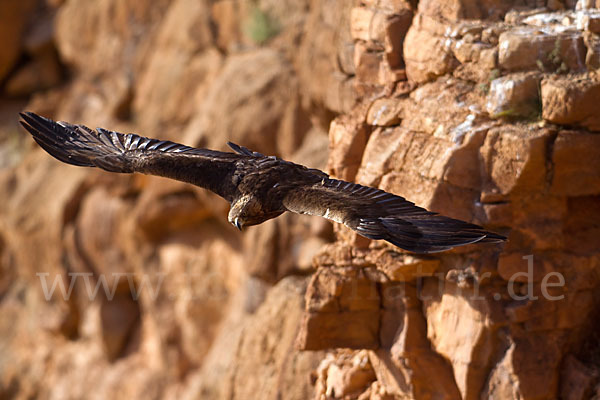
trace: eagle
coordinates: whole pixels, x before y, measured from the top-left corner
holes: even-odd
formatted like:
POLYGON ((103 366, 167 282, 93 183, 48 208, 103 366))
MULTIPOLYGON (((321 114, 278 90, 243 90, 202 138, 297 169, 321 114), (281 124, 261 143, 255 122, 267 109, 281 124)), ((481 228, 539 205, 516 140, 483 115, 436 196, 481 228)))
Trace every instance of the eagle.
POLYGON ((272 156, 267 156, 230 142, 229 147, 235 152, 226 152, 191 147, 173 142, 148 138, 132 133, 125 134, 101 128, 93 130, 83 125, 55 121, 31 112, 22 112, 20 123, 43 149, 56 159, 75 166, 97 167, 110 172, 150 174, 186 182, 212 191, 230 203, 229 222, 239 229, 258 224, 287 212, 320 216, 346 226, 369 239, 384 240, 407 251, 418 253, 433 253, 472 243, 496 243, 506 241, 505 237, 488 231, 477 225, 440 215, 420 207, 402 197, 374 188, 332 178, 324 172, 272 156))

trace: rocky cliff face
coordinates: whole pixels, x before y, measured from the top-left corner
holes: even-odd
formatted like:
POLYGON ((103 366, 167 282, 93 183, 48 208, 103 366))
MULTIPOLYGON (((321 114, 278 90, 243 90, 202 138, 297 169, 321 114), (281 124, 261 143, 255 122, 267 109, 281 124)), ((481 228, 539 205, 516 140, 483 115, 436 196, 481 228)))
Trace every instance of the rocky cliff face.
POLYGON ((8 1, 0 5, 0 33, 7 44, 0 51, 1 112, 0 126, 0 397, 85 398, 313 398, 584 399, 600 395, 600 345, 597 333, 600 292, 600 80, 600 12, 593 1, 362 0, 263 1, 131 0, 8 1), (57 118, 220 149, 230 140, 324 170, 335 176, 389 190, 435 211, 477 223, 510 237, 505 247, 471 246, 433 256, 415 256, 318 219, 286 215, 240 234, 226 222, 227 203, 203 190, 154 177, 117 175, 59 164, 36 147, 17 127, 15 113, 24 107, 57 118))

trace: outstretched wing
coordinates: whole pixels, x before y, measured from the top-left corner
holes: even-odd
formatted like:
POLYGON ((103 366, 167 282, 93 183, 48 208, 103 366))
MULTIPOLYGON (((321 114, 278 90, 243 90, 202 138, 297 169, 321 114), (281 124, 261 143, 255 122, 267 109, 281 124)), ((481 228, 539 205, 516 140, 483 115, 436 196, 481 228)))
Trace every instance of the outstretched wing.
POLYGON ((447 250, 457 246, 478 242, 503 242, 505 237, 485 230, 479 226, 433 213, 417 206, 403 198, 378 189, 334 179, 323 179, 320 183, 298 187, 290 190, 284 198, 283 203, 287 210, 302 214, 318 215, 345 225, 367 238, 385 240, 403 249, 419 253, 432 253, 447 250))
POLYGON ((97 167, 111 172, 130 173, 137 172, 166 177, 194 184, 210 190, 231 201, 236 189, 230 178, 233 173, 236 161, 244 157, 236 154, 195 148, 168 141, 147 138, 133 134, 124 134, 99 128, 93 130, 83 125, 75 125, 64 122, 57 122, 30 112, 21 113, 23 127, 32 134, 35 141, 52 156, 63 162, 78 166, 97 167))

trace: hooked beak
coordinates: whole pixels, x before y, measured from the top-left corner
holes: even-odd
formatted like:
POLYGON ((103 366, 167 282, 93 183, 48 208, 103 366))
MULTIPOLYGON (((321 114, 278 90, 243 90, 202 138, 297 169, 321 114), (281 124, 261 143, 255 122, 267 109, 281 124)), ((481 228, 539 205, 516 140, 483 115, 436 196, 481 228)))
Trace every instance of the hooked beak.
POLYGON ((242 230, 242 226, 239 220, 239 218, 235 218, 234 223, 234 224, 240 231, 242 230))

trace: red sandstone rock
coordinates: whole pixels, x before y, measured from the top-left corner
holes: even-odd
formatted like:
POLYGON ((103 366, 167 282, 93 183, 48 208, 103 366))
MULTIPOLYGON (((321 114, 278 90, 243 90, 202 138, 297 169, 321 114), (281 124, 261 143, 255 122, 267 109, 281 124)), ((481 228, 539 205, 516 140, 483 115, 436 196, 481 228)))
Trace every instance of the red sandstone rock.
POLYGON ((365 0, 361 2, 366 6, 371 7, 375 7, 387 11, 396 13, 412 6, 409 0, 365 0))
POLYGON ((541 113, 541 104, 539 84, 541 79, 540 74, 534 73, 529 73, 525 74, 513 74, 493 80, 490 84, 490 89, 487 98, 486 108, 491 117, 497 117, 502 116, 515 117, 522 116, 528 118, 535 117, 541 113))
POLYGON ((587 48, 586 59, 586 65, 589 70, 597 70, 600 66, 600 39, 599 35, 588 32, 584 32, 584 42, 587 48))
POLYGON ((547 184, 547 169, 546 153, 554 138, 555 133, 546 129, 535 129, 527 128, 522 130, 515 127, 500 128, 489 130, 484 143, 480 150, 485 162, 487 172, 490 178, 490 183, 502 193, 506 194, 519 189, 527 191, 541 191, 547 184))
POLYGON ((595 76, 586 74, 575 78, 571 77, 567 78, 557 77, 548 78, 543 80, 541 86, 542 110, 543 118, 553 123, 569 125, 579 125, 596 132, 600 130, 600 123, 598 114, 595 106, 600 98, 600 82, 595 76))
POLYGON ((377 99, 371 104, 367 115, 366 122, 372 125, 381 126, 388 126, 397 125, 400 121, 399 115, 401 112, 401 103, 396 99, 377 99))
POLYGON ((600 191, 598 180, 600 169, 600 154, 599 149, 600 143, 600 139, 599 135, 583 132, 564 131, 559 134, 554 143, 552 159, 554 170, 552 178, 551 190, 555 193, 570 196, 577 196, 598 194, 600 191))
POLYGON ((590 32, 596 33, 600 33, 600 14, 596 13, 587 13, 582 15, 580 21, 578 21, 579 26, 586 30, 590 32))
MULTIPOLYGON (((328 110, 335 112, 347 112, 354 106, 356 93, 346 84, 347 76, 339 72, 338 53, 347 51, 345 47, 353 42, 350 35, 350 11, 353 6, 352 2, 336 0, 334 2, 320 1, 313 3, 310 14, 308 16, 303 32, 305 36, 298 51, 298 60, 299 66, 298 75, 300 84, 304 89, 303 103, 307 105, 314 104, 318 107, 324 106, 328 110)), ((322 122, 323 126, 327 128, 331 118, 322 122)))
POLYGON ((381 271, 392 281, 407 282, 413 281, 420 277, 431 276, 439 269, 439 260, 435 259, 410 256, 411 255, 401 255, 393 251, 385 250, 373 255, 375 265, 381 271))
MULTIPOLYGON (((56 38, 60 56, 71 68, 71 82, 31 103, 62 118, 217 148, 233 136, 261 151, 277 153, 308 165, 323 168, 327 149, 323 131, 329 130, 329 170, 337 177, 382 187, 445 214, 481 223, 510 237, 504 248, 474 246, 418 259, 378 242, 368 242, 336 225, 336 243, 320 247, 332 238, 331 225, 316 218, 287 215, 239 235, 226 221, 227 203, 199 189, 158 178, 117 176, 58 164, 38 149, 27 154, 21 165, 0 171, 0 358, 9 362, 0 375, 0 396, 84 397, 92 388, 100 397, 157 398, 244 398, 253 397, 302 399, 333 394, 365 399, 417 398, 508 398, 541 399, 592 395, 598 380, 591 359, 597 340, 588 324, 597 311, 600 186, 594 113, 595 74, 555 76, 564 63, 570 69, 582 68, 581 33, 551 29, 540 22, 564 17, 530 10, 513 11, 498 23, 509 8, 523 2, 421 1, 405 43, 408 83, 402 83, 399 52, 409 8, 404 1, 362 1, 359 12, 382 17, 370 36, 351 38, 350 9, 360 4, 331 1, 260 3, 284 28, 262 48, 239 49, 242 6, 228 0, 212 4, 179 0, 175 2, 65 2, 60 9, 56 38), (549 52, 541 61, 545 74, 544 121, 488 120, 485 91, 502 66, 540 73, 535 51, 549 52), (137 284, 147 275, 163 285, 156 296, 147 290, 134 302, 127 287, 117 286, 115 303, 88 299, 84 282, 75 286, 77 294, 65 302, 59 292, 46 302, 37 271, 67 279, 69 272, 89 272, 92 267, 96 274, 133 273, 137 284), (504 53, 497 39, 505 31, 501 41, 519 35, 515 52, 504 53), (361 57, 377 59, 377 69, 352 64, 355 49, 361 57), (293 345, 323 350, 351 346, 359 352, 300 352, 293 345), (532 255, 532 300, 513 297, 529 295, 527 255, 532 255), (386 106, 394 110, 384 121, 377 117, 386 106), (296 277, 316 270, 305 293, 307 279, 296 277), (546 276, 556 285, 541 289, 546 276), (541 29, 546 34, 516 35, 541 29), (310 374, 322 364, 311 386, 310 374), (357 93, 365 98, 354 108, 357 93)), ((34 63, 48 41, 32 33, 24 48, 34 63)), ((595 68, 595 33, 585 31, 586 68, 595 68)), ((544 2, 549 9, 575 6, 570 2, 544 2)), ((576 28, 568 13, 560 23, 576 28)))
POLYGON ((368 139, 369 132, 362 119, 346 117, 341 117, 331 122, 329 138, 330 141, 329 146, 330 151, 328 164, 327 168, 333 176, 346 180, 354 180, 361 162, 362 155, 368 139))
POLYGON ((406 36, 404 47, 404 57, 406 65, 406 71, 408 79, 419 83, 425 82, 450 72, 458 65, 450 47, 450 42, 441 35, 444 29, 443 25, 438 28, 434 28, 437 22, 429 20, 419 13, 415 18, 406 36), (436 29, 440 29, 442 32, 437 32, 436 29))
POLYGON ((297 149, 308 126, 298 108, 297 81, 290 66, 280 54, 270 49, 262 49, 257 51, 231 56, 220 72, 219 77, 213 81, 202 102, 202 106, 187 131, 188 140, 192 143, 206 143, 207 147, 225 149, 225 143, 221 136, 215 136, 214 132, 226 132, 228 139, 252 149, 260 149, 265 154, 279 154, 288 157, 297 149))
POLYGON ((375 283, 363 276, 358 275, 346 268, 336 271, 320 270, 313 276, 309 289, 306 294, 307 310, 297 341, 299 348, 306 350, 319 350, 333 347, 360 348, 376 348, 379 344, 377 332, 379 320, 379 297, 375 283), (346 275, 345 269, 352 274, 346 275))
POLYGON ((564 73, 582 71, 585 67, 585 55, 583 38, 580 32, 571 32, 567 31, 563 33, 555 32, 546 33, 534 28, 520 28, 504 32, 499 39, 499 65, 506 70, 516 71, 540 69, 544 71, 564 73))
POLYGON ((600 377, 600 371, 596 368, 590 368, 583 364, 574 357, 569 355, 563 364, 563 374, 562 378, 563 382, 561 389, 561 397, 567 400, 583 399, 592 397, 593 395, 600 377))
POLYGON ((357 79, 362 83, 368 85, 384 85, 386 81, 384 73, 384 63, 385 61, 383 52, 379 51, 373 51, 368 48, 368 46, 362 43, 357 43, 355 46, 354 61, 357 79))
POLYGON ((216 23, 217 33, 217 45, 222 49, 226 51, 232 49, 242 41, 241 27, 239 22, 243 15, 244 15, 243 4, 232 0, 215 2, 211 7, 211 14, 213 19, 216 23))
POLYGON ((332 398, 336 398, 354 396, 364 391, 376 378, 370 363, 367 351, 360 351, 353 355, 342 353, 336 359, 330 356, 323 360, 319 366, 317 372, 318 376, 315 389, 316 399, 325 396, 332 398))
POLYGON ((463 398, 478 398, 487 376, 485 372, 490 365, 490 357, 495 351, 496 342, 494 322, 490 318, 490 308, 494 306, 488 303, 491 299, 487 293, 476 290, 462 290, 446 282, 442 289, 433 281, 428 281, 423 293, 427 325, 427 334, 435 350, 451 362, 456 382, 463 398), (454 335, 446 335, 450 330, 454 335))
POLYGON ((439 354, 432 350, 432 346, 427 337, 427 322, 423 315, 421 298, 415 285, 397 284, 390 284, 383 288, 382 295, 384 311, 382 315, 381 342, 383 348, 371 353, 371 361, 379 382, 390 392, 398 396, 409 396, 417 398, 435 397, 440 396, 452 399, 460 399, 460 394, 452 375, 452 370, 439 354), (431 376, 436 376, 436 385, 431 385, 431 376))
POLYGON ((16 97, 29 95, 40 89, 47 89, 57 85, 61 79, 61 71, 53 55, 49 55, 46 60, 37 60, 26 65, 16 71, 6 83, 5 92, 7 96, 16 97))
POLYGON ((440 3, 433 0, 427 0, 419 4, 419 11, 425 15, 444 18, 453 21, 476 19, 488 19, 495 20, 499 19, 518 2, 512 1, 492 0, 482 3, 477 1, 463 0, 452 0, 445 3, 440 3))
POLYGON ((30 15, 36 4, 36 0, 6 0, 0 6, 0 37, 4 38, 3 42, 5 42, 0 52, 0 81, 4 79, 13 67, 21 54, 24 35, 30 15))

